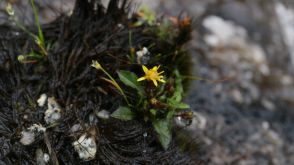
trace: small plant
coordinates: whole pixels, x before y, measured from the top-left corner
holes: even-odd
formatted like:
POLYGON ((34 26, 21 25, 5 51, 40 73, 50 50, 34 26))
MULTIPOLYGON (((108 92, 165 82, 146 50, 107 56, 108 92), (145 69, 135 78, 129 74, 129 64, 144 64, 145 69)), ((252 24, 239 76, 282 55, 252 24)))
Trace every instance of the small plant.
POLYGON ((120 106, 116 111, 112 113, 112 117, 123 120, 131 120, 137 117, 142 117, 146 122, 150 121, 158 135, 159 140, 164 149, 167 149, 171 141, 172 137, 172 120, 174 116, 180 115, 181 109, 188 109, 190 106, 182 102, 183 91, 182 82, 181 76, 177 70, 174 71, 173 76, 167 80, 163 80, 163 75, 161 75, 164 71, 158 72, 159 66, 155 66, 151 69, 149 69, 143 65, 142 67, 145 74, 143 77, 139 78, 133 72, 127 71, 122 70, 118 72, 119 79, 127 86, 133 88, 137 93, 136 99, 132 102, 132 106, 120 106), (138 82, 145 80, 147 82, 138 82), (157 81, 162 82, 159 85, 157 81))
POLYGON ((31 52, 27 54, 20 55, 18 56, 18 60, 23 63, 34 63, 39 61, 48 55, 48 51, 50 48, 50 44, 46 44, 42 29, 39 21, 38 12, 37 8, 35 7, 34 0, 30 0, 33 11, 35 19, 35 23, 37 27, 38 31, 38 35, 34 34, 31 32, 24 26, 18 21, 14 14, 15 14, 15 12, 11 4, 9 3, 7 4, 6 9, 7 14, 11 17, 12 20, 16 25, 19 28, 30 36, 32 37, 39 49, 38 51, 31 50, 31 52))
MULTIPOLYGON (((109 79, 101 78, 114 85, 124 98, 126 104, 121 105, 110 115, 113 117, 125 121, 136 119, 151 123, 158 136, 158 139, 164 149, 168 149, 170 143, 172 139, 172 125, 174 117, 181 117, 187 121, 188 125, 192 119, 193 113, 185 110, 190 109, 189 105, 182 102, 184 93, 182 82, 183 77, 178 70, 177 67, 181 60, 179 60, 181 54, 180 48, 174 47, 172 53, 168 53, 159 51, 153 54, 149 52, 148 48, 153 48, 157 49, 155 43, 149 43, 149 47, 139 46, 141 49, 136 51, 136 47, 133 42, 134 38, 131 29, 128 36, 129 44, 129 54, 125 56, 128 58, 128 65, 141 65, 142 69, 143 75, 139 77, 134 73, 139 73, 138 71, 134 72, 127 70, 120 70, 117 72, 120 82, 116 81, 112 76, 105 71, 97 61, 93 61, 92 66, 99 70, 101 70, 107 75, 109 79), (132 95, 128 96, 124 93, 122 87, 133 89, 132 95), (163 68, 156 64, 166 64, 166 68, 168 68, 168 74, 164 75, 163 68), (119 84, 121 81, 125 85, 121 87, 119 84), (151 66, 151 70, 147 68, 151 66)), ((164 19, 160 24, 156 24, 156 15, 149 9, 145 7, 142 7, 137 14, 137 22, 134 23, 135 28, 144 28, 145 32, 156 38, 161 42, 166 41, 172 42, 180 44, 188 38, 185 34, 183 38, 176 38, 184 31, 190 32, 188 27, 190 27, 190 18, 186 17, 182 20, 175 18, 164 19)))

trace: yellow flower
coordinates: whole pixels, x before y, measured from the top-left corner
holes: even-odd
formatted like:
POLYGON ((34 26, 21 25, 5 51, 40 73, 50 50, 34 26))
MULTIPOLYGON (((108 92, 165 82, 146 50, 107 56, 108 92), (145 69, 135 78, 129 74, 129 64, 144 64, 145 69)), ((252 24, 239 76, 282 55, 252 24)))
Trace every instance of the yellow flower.
POLYGON ((92 65, 90 65, 98 70, 102 68, 99 62, 97 61, 92 60, 92 65))
POLYGON ((158 85, 157 81, 164 83, 165 83, 165 80, 164 80, 162 75, 161 74, 165 71, 159 72, 158 73, 158 68, 159 70, 160 66, 155 66, 151 69, 149 70, 146 66, 142 65, 143 70, 145 74, 146 75, 142 77, 137 80, 137 81, 141 81, 145 80, 149 81, 153 81, 153 82, 155 86, 159 86, 158 85))
POLYGON ((6 12, 9 14, 7 15, 13 16, 14 14, 14 10, 11 4, 11 3, 8 2, 7 6, 6 7, 6 12))

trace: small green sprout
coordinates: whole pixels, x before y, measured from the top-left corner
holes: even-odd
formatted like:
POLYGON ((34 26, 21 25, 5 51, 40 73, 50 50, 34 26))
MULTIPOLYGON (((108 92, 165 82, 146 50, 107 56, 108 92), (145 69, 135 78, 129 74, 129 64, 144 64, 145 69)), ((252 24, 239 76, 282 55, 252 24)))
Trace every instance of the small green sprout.
POLYGON ((46 44, 39 20, 37 7, 35 7, 34 0, 31 0, 31 4, 33 11, 35 19, 35 23, 38 29, 38 35, 36 35, 31 32, 24 26, 19 22, 15 15, 15 12, 12 5, 9 3, 7 4, 6 9, 7 14, 11 17, 12 20, 16 25, 18 27, 26 33, 33 38, 38 47, 39 47, 40 51, 39 53, 32 51, 28 54, 19 55, 18 57, 18 61, 19 61, 22 63, 33 63, 37 62, 43 58, 39 58, 43 56, 43 57, 48 55, 48 49, 50 48, 49 44, 46 44))

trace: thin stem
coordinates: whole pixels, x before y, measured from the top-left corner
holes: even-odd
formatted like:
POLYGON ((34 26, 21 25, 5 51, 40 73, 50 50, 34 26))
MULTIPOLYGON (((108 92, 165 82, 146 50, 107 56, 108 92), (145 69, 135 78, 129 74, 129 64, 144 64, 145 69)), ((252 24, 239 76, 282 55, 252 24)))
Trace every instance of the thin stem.
POLYGON ((122 89, 112 76, 105 70, 104 69, 101 65, 101 68, 100 69, 108 76, 115 86, 123 96, 125 100, 129 107, 130 106, 131 108, 131 105, 128 100, 125 93, 124 93, 122 89))
POLYGON ((43 33, 40 25, 38 11, 36 7, 35 8, 34 0, 31 0, 31 4, 32 6, 35 19, 36 25, 38 29, 38 41, 39 39, 40 43, 39 42, 37 43, 42 51, 44 55, 48 56, 47 55, 47 52, 45 48, 45 41, 43 33))

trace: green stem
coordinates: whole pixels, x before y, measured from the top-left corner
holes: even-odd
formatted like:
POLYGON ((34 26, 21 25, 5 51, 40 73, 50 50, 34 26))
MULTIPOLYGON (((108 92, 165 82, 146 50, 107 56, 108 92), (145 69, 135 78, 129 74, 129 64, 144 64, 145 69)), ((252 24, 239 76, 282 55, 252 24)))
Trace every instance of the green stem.
POLYGON ((110 79, 114 84, 116 88, 117 88, 124 98, 129 107, 131 107, 131 105, 128 100, 125 93, 124 93, 122 89, 112 76, 105 70, 104 69, 102 66, 101 69, 110 79))
POLYGON ((33 38, 35 39, 37 36, 36 35, 32 33, 28 30, 14 18, 13 17, 13 21, 17 24, 15 25, 20 28, 22 30, 33 38))
POLYGON ((38 11, 36 7, 35 8, 34 0, 31 0, 31 4, 32 6, 35 19, 36 25, 38 29, 38 41, 39 39, 40 43, 38 43, 40 48, 43 53, 43 54, 47 56, 47 52, 45 48, 45 41, 43 33, 40 25, 38 11))

